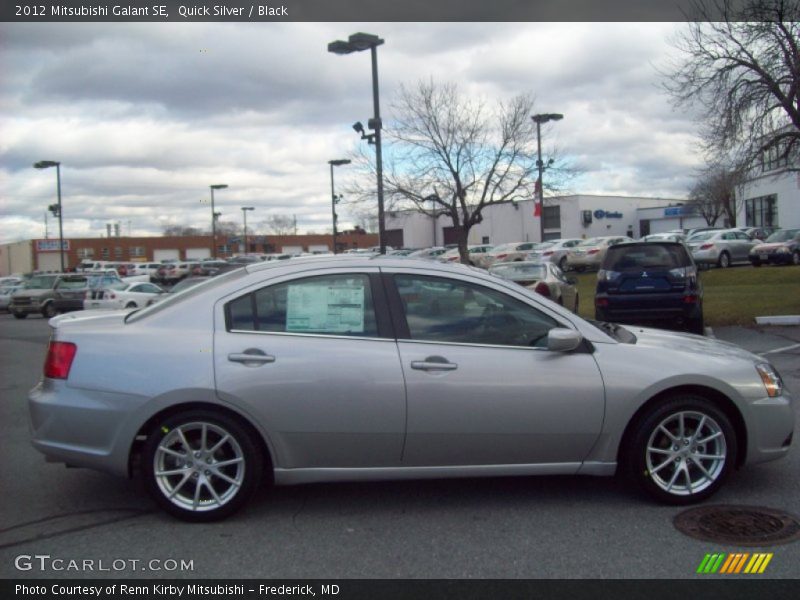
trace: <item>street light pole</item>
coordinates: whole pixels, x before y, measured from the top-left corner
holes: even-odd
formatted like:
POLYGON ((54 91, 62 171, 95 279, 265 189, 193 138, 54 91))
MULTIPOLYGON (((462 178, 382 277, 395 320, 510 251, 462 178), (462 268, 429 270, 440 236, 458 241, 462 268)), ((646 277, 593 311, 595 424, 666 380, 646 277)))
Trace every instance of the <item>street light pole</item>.
POLYGON ((337 221, 338 217, 336 211, 336 204, 338 203, 338 199, 335 193, 334 182, 334 167, 343 165, 350 164, 352 160, 346 159, 336 159, 328 161, 330 168, 331 187, 332 209, 332 213, 333 231, 332 235, 333 249, 333 253, 337 255, 337 221))
POLYGON ((537 153, 538 181, 537 179, 540 226, 540 242, 544 242, 544 226, 543 183, 543 175, 544 165, 542 160, 541 145, 541 134, 540 130, 541 124, 550 121, 555 121, 563 119, 563 115, 556 113, 551 113, 547 114, 536 114, 531 117, 536 124, 537 136, 537 153))
POLYGON ((214 190, 224 189, 229 186, 226 184, 213 184, 215 185, 210 185, 211 199, 212 227, 212 256, 215 260, 217 257, 216 230, 216 221, 218 214, 215 210, 214 190))
POLYGON ((382 45, 384 40, 375 35, 363 33, 356 33, 349 36, 348 41, 338 40, 328 44, 328 51, 337 54, 345 54, 370 49, 371 53, 372 80, 373 94, 374 116, 368 122, 368 127, 374 130, 374 134, 368 135, 362 134, 362 139, 367 139, 376 146, 376 166, 378 209, 378 221, 380 254, 386 254, 386 246, 384 200, 382 165, 382 124, 380 114, 377 57, 377 46, 382 45))
POLYGON ((244 240, 245 256, 249 251, 248 237, 247 230, 247 218, 246 216, 248 211, 252 211, 256 209, 252 206, 248 207, 240 207, 243 213, 244 223, 244 240))
MULTIPOLYGON (((61 185, 60 180, 60 162, 56 161, 38 161, 33 166, 38 169, 43 169, 55 166, 57 170, 57 203, 56 208, 59 224, 59 245, 60 269, 62 273, 65 271, 63 230, 62 211, 61 185)), ((50 205, 50 210, 53 210, 53 205, 50 205)))

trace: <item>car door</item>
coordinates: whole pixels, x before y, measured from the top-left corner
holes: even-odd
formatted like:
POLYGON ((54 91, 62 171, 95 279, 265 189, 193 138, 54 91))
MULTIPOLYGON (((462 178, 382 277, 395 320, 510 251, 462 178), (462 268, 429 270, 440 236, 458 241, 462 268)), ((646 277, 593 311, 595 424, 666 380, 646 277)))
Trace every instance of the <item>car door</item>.
POLYGON ((408 408, 407 433, 402 463, 409 466, 486 465, 563 465, 577 469, 599 436, 604 412, 604 388, 598 367, 589 351, 558 353, 546 350, 548 330, 562 325, 552 314, 503 290, 449 276, 419 274, 397 271, 386 274, 395 312, 402 312, 397 326, 399 351, 406 383, 408 408))
POLYGON ((338 468, 398 466, 405 432, 406 405, 404 384, 396 345, 385 307, 384 293, 375 269, 371 272, 345 272, 298 276, 250 289, 221 302, 216 312, 219 325, 215 327, 214 358, 217 391, 220 398, 238 405, 264 425, 277 456, 278 468, 338 468))

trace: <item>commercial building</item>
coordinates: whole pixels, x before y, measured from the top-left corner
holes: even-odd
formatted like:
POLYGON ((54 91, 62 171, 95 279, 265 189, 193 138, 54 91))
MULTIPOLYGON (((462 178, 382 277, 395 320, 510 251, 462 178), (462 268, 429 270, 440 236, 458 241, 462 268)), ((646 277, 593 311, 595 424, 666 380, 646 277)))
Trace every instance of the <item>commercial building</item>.
MULTIPOLYGON (((544 239, 581 238, 610 235, 625 235, 636 238, 643 235, 642 228, 652 228, 662 218, 666 219, 664 210, 678 206, 685 201, 677 199, 589 195, 583 194, 546 198, 543 212, 544 222, 544 239), (656 211, 642 218, 639 211, 656 211)), ((468 244, 488 243, 493 244, 520 241, 540 241, 540 219, 535 214, 535 204, 532 199, 516 202, 504 202, 488 206, 482 211, 483 220, 471 228, 468 238, 468 244)), ((451 219, 445 215, 439 215, 435 218, 412 211, 389 211, 387 215, 387 243, 394 247, 423 247, 456 243, 457 237, 451 219)), ((672 221, 657 224, 672 227, 672 221)))
POLYGON ((761 161, 750 173, 744 184, 738 186, 736 195, 737 201, 737 226, 760 226, 779 227, 785 229, 800 228, 800 161, 796 154, 787 157, 782 150, 772 148, 763 154, 761 161))
MULTIPOLYGON (((126 262, 156 262, 169 259, 186 260, 207 258, 213 256, 211 236, 165 236, 161 237, 117 237, 64 239, 64 254, 66 268, 72 268, 85 259, 126 262)), ((0 244, 0 276, 37 271, 60 271, 59 240, 50 238, 0 244)), ((248 252, 261 253, 292 253, 330 251, 332 247, 332 235, 292 235, 248 236, 248 252)), ((378 245, 378 235, 356 230, 337 234, 337 247, 339 251, 352 248, 364 248, 378 245)), ((246 252, 242 238, 224 238, 217 236, 217 256, 222 258, 246 252)))

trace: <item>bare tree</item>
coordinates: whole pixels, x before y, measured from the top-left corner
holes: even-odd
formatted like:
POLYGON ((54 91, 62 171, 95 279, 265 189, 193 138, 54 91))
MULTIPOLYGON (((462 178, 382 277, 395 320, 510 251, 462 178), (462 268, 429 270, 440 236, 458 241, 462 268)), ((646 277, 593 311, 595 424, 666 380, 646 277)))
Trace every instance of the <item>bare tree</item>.
POLYGON ((777 152, 786 158, 800 142, 800 0, 692 0, 693 13, 685 31, 672 42, 681 53, 680 58, 668 67, 665 87, 679 107, 698 106, 702 109, 704 124, 701 132, 704 148, 713 155, 723 154, 734 158, 736 163, 752 166, 758 162, 766 151, 777 152))
POLYGON ((204 232, 200 229, 194 227, 179 225, 171 225, 163 227, 162 235, 166 237, 193 236, 197 236, 204 235, 204 232))
POLYGON ((216 232, 218 236, 238 236, 243 230, 242 226, 234 222, 228 221, 218 221, 216 225, 216 232))
POLYGON ((727 226, 734 227, 736 223, 737 208, 736 188, 741 182, 743 178, 741 170, 719 164, 707 166, 700 174, 689 195, 689 202, 706 221, 709 226, 715 226, 720 217, 724 217, 727 226))
MULTIPOLYGON (((532 120, 534 101, 531 95, 523 94, 489 108, 485 102, 464 96, 455 84, 438 84, 432 81, 420 81, 413 89, 402 85, 393 108, 393 120, 386 128, 386 134, 391 140, 391 162, 384 171, 385 199, 389 210, 409 209, 429 216, 446 215, 451 221, 457 236, 462 262, 467 262, 467 240, 470 229, 483 219, 483 209, 494 204, 533 198, 536 175, 536 140, 535 125, 532 120)), ((358 198, 373 197, 362 188, 353 193, 358 198)), ((551 176, 547 178, 552 188, 557 178, 551 176)), ((549 161, 545 160, 550 169, 557 170, 549 161)))
POLYGON ((275 214, 274 215, 270 215, 258 224, 262 227, 266 227, 271 234, 276 235, 284 235, 293 234, 295 227, 295 220, 292 215, 275 214))

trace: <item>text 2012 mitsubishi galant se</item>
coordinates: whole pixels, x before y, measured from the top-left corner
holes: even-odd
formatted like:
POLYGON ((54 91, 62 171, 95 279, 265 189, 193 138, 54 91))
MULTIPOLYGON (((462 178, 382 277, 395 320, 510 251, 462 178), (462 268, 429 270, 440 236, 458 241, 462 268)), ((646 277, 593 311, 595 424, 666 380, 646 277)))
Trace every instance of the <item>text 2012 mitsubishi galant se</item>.
POLYGON ((514 283, 465 266, 356 255, 349 257, 314 257, 251 265, 216 277, 145 309, 55 317, 42 381, 28 395, 33 443, 48 459, 128 476, 138 464, 150 492, 165 511, 183 519, 199 521, 223 518, 240 508, 264 479, 279 485, 313 482, 549 474, 613 475, 618 469, 658 501, 682 505, 708 498, 739 466, 780 458, 788 452, 795 422, 791 398, 769 362, 733 345, 693 335, 590 322, 514 283))

